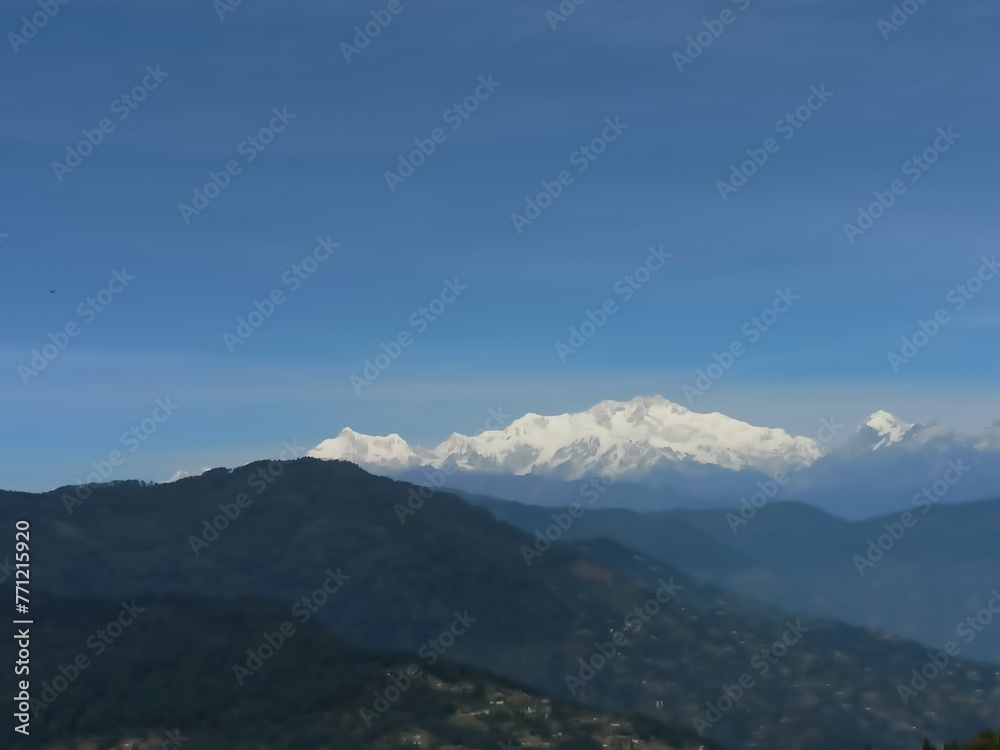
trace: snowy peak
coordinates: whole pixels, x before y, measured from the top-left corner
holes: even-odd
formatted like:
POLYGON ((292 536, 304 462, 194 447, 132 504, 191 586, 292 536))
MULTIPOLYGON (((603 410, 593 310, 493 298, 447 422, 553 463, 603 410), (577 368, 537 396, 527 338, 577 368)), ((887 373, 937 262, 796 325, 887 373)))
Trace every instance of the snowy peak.
POLYGON ((361 434, 349 428, 345 428, 334 438, 325 440, 308 453, 312 457, 345 460, 365 466, 377 466, 389 469, 399 469, 422 465, 423 461, 398 434, 394 433, 384 437, 379 437, 361 434))
POLYGON ((1000 451, 1000 422, 995 422, 982 428, 978 434, 961 434, 940 425, 905 422, 887 411, 874 412, 856 431, 852 439, 842 448, 835 452, 855 456, 876 451, 881 455, 888 453, 906 454, 923 451, 929 451, 928 455, 941 455, 948 452, 965 451, 992 453, 1000 451))
POLYGON ((413 449, 400 436, 372 437, 345 428, 337 437, 321 443, 309 454, 321 458, 339 458, 371 467, 391 470, 423 465, 439 467, 450 461, 460 469, 521 475, 538 474, 573 479, 609 471, 619 476, 639 477, 663 466, 685 463, 716 466, 732 470, 753 469, 768 471, 807 466, 822 456, 819 446, 809 438, 792 436, 780 429, 757 427, 718 413, 700 414, 658 396, 640 397, 626 402, 604 401, 583 412, 550 416, 528 413, 503 428, 469 436, 455 433, 434 449, 413 449))
POLYGON ((877 450, 902 441, 911 430, 919 425, 904 422, 887 411, 879 410, 871 415, 860 430, 867 428, 873 432, 876 439, 871 450, 877 450))

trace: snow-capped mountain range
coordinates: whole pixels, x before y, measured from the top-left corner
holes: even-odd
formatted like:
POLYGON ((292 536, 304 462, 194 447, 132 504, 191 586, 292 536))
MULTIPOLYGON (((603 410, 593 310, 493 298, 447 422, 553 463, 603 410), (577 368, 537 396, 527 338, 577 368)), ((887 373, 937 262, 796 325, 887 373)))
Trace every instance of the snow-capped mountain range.
POLYGON ((531 412, 515 420, 505 428, 468 436, 455 433, 434 449, 413 447, 397 434, 381 437, 362 435, 346 427, 337 437, 323 441, 309 454, 315 457, 351 461, 362 465, 394 470, 422 466, 439 468, 450 461, 461 470, 497 472, 517 475, 536 474, 575 479, 607 471, 640 475, 662 463, 694 462, 735 470, 750 468, 769 471, 808 465, 823 455, 814 439, 792 436, 783 430, 753 426, 718 413, 705 414, 694 412, 660 397, 640 397, 628 402, 603 401, 585 412, 545 417, 531 412))
MULTIPOLYGON (((382 437, 364 435, 345 427, 336 437, 322 441, 308 454, 317 458, 347 460, 377 473, 418 481, 430 469, 448 466, 448 487, 518 499, 526 493, 551 495, 556 503, 564 494, 551 482, 575 483, 609 473, 635 489, 622 498, 642 496, 649 506, 649 489, 668 490, 674 504, 734 503, 743 491, 782 472, 791 477, 783 490, 788 499, 803 499, 844 514, 847 504, 859 509, 846 515, 862 515, 904 504, 922 485, 934 481, 950 460, 963 460, 975 467, 974 478, 949 491, 945 502, 1000 495, 1000 422, 994 423, 975 436, 959 435, 943 428, 906 422, 885 411, 876 411, 844 440, 818 435, 819 439, 792 435, 781 429, 755 426, 718 413, 698 413, 656 395, 624 402, 604 401, 583 412, 550 416, 528 413, 504 427, 470 436, 455 433, 435 448, 412 446, 397 433, 382 437)), ((619 504, 628 507, 632 502, 624 498, 619 504)))
POLYGON ((366 467, 394 471, 423 466, 438 468, 450 463, 460 470, 525 475, 530 474, 575 479, 611 471, 617 474, 641 476, 660 465, 691 463, 738 471, 748 469, 772 473, 781 470, 801 470, 831 453, 876 451, 893 446, 917 447, 944 440, 980 451, 1000 451, 1000 422, 993 423, 977 436, 961 436, 943 428, 906 422, 885 411, 875 411, 841 448, 828 452, 813 438, 794 436, 781 429, 754 426, 719 413, 698 413, 658 396, 636 398, 628 402, 604 401, 583 412, 550 416, 528 413, 503 428, 469 436, 455 433, 435 448, 412 446, 396 433, 383 437, 361 434, 346 426, 337 437, 322 441, 308 454, 317 458, 347 460, 366 467))

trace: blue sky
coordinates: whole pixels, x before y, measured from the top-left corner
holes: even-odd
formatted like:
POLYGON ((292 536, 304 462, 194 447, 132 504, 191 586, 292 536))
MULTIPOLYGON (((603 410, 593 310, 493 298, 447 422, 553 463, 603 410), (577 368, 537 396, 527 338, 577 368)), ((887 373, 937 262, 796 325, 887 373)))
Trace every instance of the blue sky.
POLYGON ((831 414, 852 424, 877 409, 969 430, 1000 418, 996 386, 1000 279, 955 309, 945 297, 997 252, 998 141, 996 3, 929 0, 897 31, 879 31, 892 3, 739 0, 674 4, 588 0, 552 29, 552 1, 463 4, 401 0, 389 23, 347 62, 341 45, 389 3, 243 2, 221 18, 210 0, 163 3, 69 2, 25 43, 13 39, 41 6, 17 0, 0 13, 3 117, 0 121, 0 261, 4 270, 0 343, 1 487, 42 490, 83 477, 117 448, 128 456, 113 478, 165 479, 178 470, 235 464, 278 453, 286 440, 311 446, 344 427, 430 444, 481 427, 493 407, 515 414, 578 411, 604 399, 657 393, 685 405, 811 436, 831 414), (898 178, 907 188, 864 235, 849 243, 843 227, 898 178), (886 355, 943 307, 949 322, 895 373, 886 355), (554 347, 610 297, 618 310, 564 363, 554 347), (736 340, 747 346, 712 387, 689 403, 682 388, 736 340), (349 380, 404 330, 412 342, 360 395, 349 380), (285 295, 271 316, 231 353, 223 338, 276 288, 285 295), (511 217, 565 169, 573 179, 532 224, 516 229, 511 217), (132 454, 120 435, 151 414, 159 397, 179 406, 132 454), (766 163, 723 202, 717 183, 774 137, 766 163), (240 169, 199 214, 183 218, 179 208, 231 161, 240 169), (435 151, 392 191, 385 175, 439 127, 435 151), (625 300, 615 287, 660 245, 671 257, 625 300), (674 56, 725 11, 732 22, 680 72, 674 56), (780 288, 799 298, 751 343, 743 327, 773 303, 780 288), (935 144, 940 127, 960 135, 913 183, 904 164, 935 144), (73 322, 80 330, 43 370, 25 377, 32 355, 73 322), (775 123, 809 102, 813 87, 833 92, 787 140, 775 123), (71 172, 53 166, 106 118, 104 138, 71 172), (295 287, 284 279, 317 247, 317 236, 340 245, 295 287), (411 321, 454 281, 468 288, 425 326, 411 321), (100 312, 80 312, 122 269, 133 278, 100 312), (294 115, 261 151, 246 140, 274 123, 274 109, 294 115), (626 125, 592 162, 577 150, 609 133, 607 119, 626 125), (445 112, 478 91, 481 98, 456 130, 445 112), (119 97, 145 82, 144 100, 129 107, 119 97), (486 97, 479 77, 498 83, 486 97))

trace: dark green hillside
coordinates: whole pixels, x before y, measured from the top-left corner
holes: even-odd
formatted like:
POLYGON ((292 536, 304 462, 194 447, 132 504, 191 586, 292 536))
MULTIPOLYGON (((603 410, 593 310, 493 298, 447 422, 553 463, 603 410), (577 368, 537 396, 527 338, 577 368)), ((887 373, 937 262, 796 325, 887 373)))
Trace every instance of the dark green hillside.
MULTIPOLYGON (((950 505, 910 506, 912 526, 902 534, 901 513, 864 521, 846 521, 798 502, 770 502, 752 514, 726 510, 678 510, 661 513, 640 513, 583 506, 587 510, 560 538, 566 542, 608 538, 731 591, 789 611, 821 617, 830 617, 871 629, 881 630, 939 648, 956 637, 956 626, 987 603, 1000 582, 994 573, 1000 566, 1000 500, 950 505), (900 537, 882 539, 883 550, 871 546, 891 531, 900 537)), ((551 514, 564 511, 469 495, 469 501, 488 509, 494 516, 531 533, 552 524, 551 514)), ((982 629, 971 642, 960 641, 965 657, 1000 663, 1000 629, 992 626, 982 629)))
MULTIPOLYGON (((312 623, 295 623, 296 631, 241 684, 234 675, 233 664, 247 664, 246 646, 256 647, 290 617, 288 609, 270 602, 241 600, 166 599, 149 601, 116 641, 100 654, 85 644, 120 610, 120 603, 77 599, 39 607, 36 616, 36 698, 82 651, 91 662, 33 721, 31 738, 3 747, 93 750, 131 745, 133 749, 170 747, 168 738, 184 737, 183 747, 190 750, 311 749, 361 750, 413 746, 413 737, 421 736, 420 746, 429 750, 462 744, 472 747, 497 747, 497 742, 522 743, 549 741, 553 750, 599 747, 608 742, 642 750, 691 749, 703 744, 691 730, 673 729, 641 717, 613 716, 582 707, 554 703, 504 679, 448 661, 427 668, 418 655, 361 652, 351 648, 312 623)), ((0 682, 5 695, 14 688, 9 680, 0 682)))
POLYGON ((784 617, 769 617, 737 600, 708 604, 699 589, 666 570, 682 588, 668 605, 657 604, 653 586, 646 587, 575 550, 553 547, 526 565, 523 549, 536 540, 452 495, 436 494, 402 524, 397 514, 413 487, 369 475, 351 464, 305 459, 284 465, 279 476, 259 494, 252 488, 269 466, 265 462, 153 487, 124 483, 99 488, 69 516, 58 492, 40 496, 5 494, 0 500, 0 523, 23 514, 32 518, 36 592, 52 595, 119 598, 196 595, 218 598, 260 597, 292 604, 321 586, 330 571, 349 577, 312 618, 356 647, 412 653, 429 648, 460 617, 475 618, 443 653, 449 658, 504 675, 558 700, 577 699, 613 711, 640 711, 672 725, 688 727, 721 697, 723 688, 750 672, 759 680, 706 734, 725 745, 797 749, 877 742, 884 748, 908 748, 923 736, 968 737, 992 719, 1000 697, 1000 679, 995 668, 955 663, 906 706, 896 691, 926 659, 926 648, 832 623, 804 623, 806 634, 761 676, 753 661, 790 628, 784 617), (248 490, 250 502, 211 545, 193 554, 189 537, 248 490), (614 637, 627 639, 590 678, 580 660, 595 662, 614 637), (652 614, 640 621, 632 612, 646 605, 652 614))

